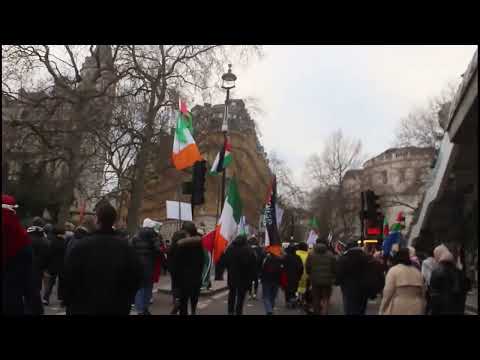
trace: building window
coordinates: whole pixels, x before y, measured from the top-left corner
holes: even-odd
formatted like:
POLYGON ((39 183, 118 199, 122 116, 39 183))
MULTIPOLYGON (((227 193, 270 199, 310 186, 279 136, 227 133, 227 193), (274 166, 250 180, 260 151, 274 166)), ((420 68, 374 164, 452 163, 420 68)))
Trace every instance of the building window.
POLYGON ((387 172, 386 170, 384 171, 382 171, 383 184, 387 184, 388 183, 388 179, 387 172))

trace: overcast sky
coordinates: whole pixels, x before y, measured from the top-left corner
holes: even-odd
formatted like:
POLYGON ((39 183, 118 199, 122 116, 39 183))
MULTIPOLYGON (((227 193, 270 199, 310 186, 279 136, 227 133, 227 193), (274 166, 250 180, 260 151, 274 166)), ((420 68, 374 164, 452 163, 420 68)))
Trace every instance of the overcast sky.
POLYGON ((461 74, 465 71, 477 47, 473 46, 265 46, 263 59, 253 61, 245 68, 234 65, 233 71, 238 77, 235 98, 253 96, 259 99, 265 115, 256 117, 262 133, 262 141, 268 152, 273 150, 288 162, 298 180, 301 180, 305 161, 311 153, 321 153, 325 141, 332 132, 340 128, 346 136, 362 139, 364 151, 371 156, 377 155, 393 145, 395 129, 399 120, 415 107, 424 105, 430 97, 438 95, 449 82, 459 82, 461 74))

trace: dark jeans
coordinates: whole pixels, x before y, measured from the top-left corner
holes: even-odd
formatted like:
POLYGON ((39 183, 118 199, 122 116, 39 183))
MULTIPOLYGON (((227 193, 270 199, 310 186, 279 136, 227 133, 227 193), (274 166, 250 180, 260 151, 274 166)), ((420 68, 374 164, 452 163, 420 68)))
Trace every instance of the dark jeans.
POLYGON ((313 308, 314 314, 319 315, 327 315, 329 303, 332 291, 332 286, 318 286, 312 285, 312 296, 313 308))
POLYGON ((188 303, 190 300, 191 310, 191 315, 195 315, 196 313, 196 307, 197 305, 200 292, 200 288, 196 288, 194 289, 179 289, 179 298, 180 302, 179 307, 180 315, 188 315, 188 303))
POLYGON ((345 315, 365 315, 368 301, 368 297, 360 294, 342 290, 343 300, 344 311, 345 315))
POLYGON ((243 306, 245 297, 247 292, 247 288, 237 287, 229 287, 228 302, 228 314, 242 315, 243 313, 243 306))
POLYGON ((249 295, 252 296, 253 294, 257 295, 258 289, 259 281, 258 277, 255 277, 249 290, 249 295))
POLYGON ((266 282, 262 280, 262 288, 263 298, 265 310, 267 314, 271 314, 273 313, 273 309, 275 306, 275 302, 279 286, 278 284, 274 283, 266 282))
POLYGON ((25 297, 25 310, 26 314, 31 315, 44 315, 44 310, 41 297, 42 278, 41 274, 34 272, 31 279, 30 284, 27 290, 25 297))
POLYGON ((43 298, 48 301, 49 301, 52 291, 58 277, 57 299, 61 301, 63 301, 63 294, 64 282, 63 277, 59 274, 49 274, 50 276, 48 280, 47 286, 45 290, 43 298))
POLYGON ((292 302, 295 298, 296 291, 297 287, 293 286, 287 286, 287 288, 285 290, 285 300, 286 304, 288 304, 292 302))

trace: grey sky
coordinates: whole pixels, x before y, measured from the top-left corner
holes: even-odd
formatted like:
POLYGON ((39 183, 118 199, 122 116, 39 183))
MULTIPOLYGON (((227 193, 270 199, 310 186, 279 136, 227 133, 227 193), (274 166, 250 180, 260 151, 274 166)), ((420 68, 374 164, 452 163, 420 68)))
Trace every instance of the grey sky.
POLYGON ((259 99, 265 112, 263 116, 257 117, 262 134, 262 141, 268 151, 274 150, 285 160, 300 181, 305 161, 310 154, 322 151, 322 144, 334 130, 341 128, 346 136, 356 137, 362 140, 364 150, 369 156, 374 156, 392 146, 394 132, 399 120, 415 107, 425 105, 430 97, 437 95, 450 82, 458 82, 474 53, 476 46, 265 46, 263 59, 251 62, 247 68, 237 67, 233 69, 238 77, 235 97, 246 97, 253 96, 259 99))

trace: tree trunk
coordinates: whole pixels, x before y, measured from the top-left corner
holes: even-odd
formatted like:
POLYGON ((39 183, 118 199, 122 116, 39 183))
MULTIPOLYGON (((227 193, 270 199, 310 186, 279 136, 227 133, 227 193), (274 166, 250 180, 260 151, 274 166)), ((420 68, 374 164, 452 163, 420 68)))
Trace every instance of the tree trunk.
POLYGON ((135 165, 136 167, 135 181, 133 183, 128 211, 127 222, 127 228, 129 233, 132 234, 137 230, 139 217, 139 212, 142 205, 144 191, 145 175, 146 173, 147 159, 150 147, 153 130, 152 126, 147 125, 146 129, 145 138, 146 140, 141 149, 138 155, 137 160, 135 165))
POLYGON ((73 113, 74 119, 74 128, 66 146, 70 146, 71 152, 68 167, 68 172, 66 175, 67 180, 65 184, 64 191, 57 220, 57 225, 63 227, 66 221, 68 221, 70 217, 70 208, 75 198, 74 191, 81 174, 81 161, 80 157, 81 153, 81 148, 83 137, 83 133, 78 131, 83 120, 83 116, 86 104, 81 100, 77 105, 73 113))

